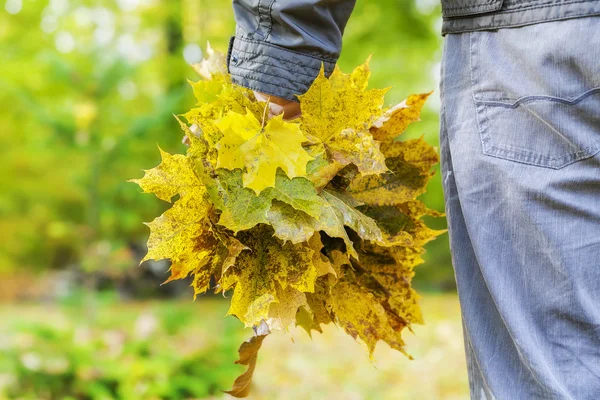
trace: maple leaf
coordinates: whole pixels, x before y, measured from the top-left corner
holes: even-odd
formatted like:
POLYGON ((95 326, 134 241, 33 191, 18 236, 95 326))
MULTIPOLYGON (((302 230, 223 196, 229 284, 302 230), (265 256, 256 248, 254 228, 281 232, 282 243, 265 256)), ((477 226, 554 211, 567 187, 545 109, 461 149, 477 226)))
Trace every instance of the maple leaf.
MULTIPOLYGON (((261 117, 264 110, 264 105, 254 101, 254 96, 248 89, 237 86, 227 81, 201 81, 195 82, 189 82, 192 87, 195 96, 198 102, 197 106, 184 115, 188 121, 201 124, 200 126, 211 131, 218 130, 213 123, 231 111, 242 114, 249 110, 257 117, 261 117)), ((218 132, 214 132, 214 136, 217 138, 221 136, 218 132)))
POLYGON ((426 186, 433 174, 431 168, 440 160, 436 150, 421 138, 413 140, 385 144, 382 149, 387 158, 385 162, 390 171, 381 175, 357 176, 348 186, 347 191, 353 198, 369 204, 380 205, 391 205, 404 203, 413 199, 425 192, 426 186))
POLYGON ((245 249, 235 238, 224 237, 216 231, 211 220, 212 206, 208 199, 206 189, 194 172, 187 157, 180 155, 171 155, 161 150, 162 162, 156 168, 146 171, 142 179, 134 180, 145 192, 153 193, 161 199, 170 202, 173 196, 181 195, 171 208, 148 224, 150 231, 148 242, 148 252, 142 261, 151 260, 171 259, 170 276, 166 282, 194 275, 193 285, 195 295, 205 292, 209 287, 211 276, 220 276, 222 269, 230 266, 241 251, 245 249))
POLYGON ((393 315, 403 325, 410 327, 414 323, 420 324, 424 323, 420 307, 418 303, 420 297, 411 286, 411 282, 414 275, 414 267, 424 262, 420 256, 425 251, 419 247, 397 247, 385 248, 368 243, 360 250, 360 270, 355 274, 362 287, 368 288, 378 299, 389 315, 393 315))
POLYGON ((223 211, 219 219, 219 224, 235 232, 252 228, 258 224, 263 223, 269 223, 265 215, 271 206, 272 197, 261 195, 257 196, 253 190, 243 187, 242 183, 242 173, 239 169, 231 171, 222 169, 217 171, 217 176, 218 180, 215 182, 219 203, 218 207, 223 211))
POLYGON ((223 98, 219 95, 221 95, 223 91, 224 87, 224 83, 220 81, 216 80, 209 80, 207 81, 189 82, 192 87, 194 95, 197 100, 199 105, 201 106, 216 102, 223 98))
POLYGON ((247 341, 242 344, 238 350, 239 358, 235 363, 248 366, 247 370, 236 379, 231 390, 224 392, 236 398, 242 398, 247 397, 250 393, 252 379, 256 365, 258 353, 266 336, 270 334, 267 324, 263 322, 255 329, 255 335, 247 341))
POLYGON ((356 231, 362 239, 382 242, 384 238, 379 228, 373 219, 365 215, 355 208, 357 202, 341 193, 328 190, 323 190, 319 195, 323 202, 318 218, 314 218, 307 214, 279 202, 275 202, 269 211, 266 220, 273 226, 275 233, 279 238, 297 243, 306 241, 319 231, 323 231, 329 236, 343 239, 346 245, 349 254, 358 257, 352 241, 346 231, 346 226, 356 231))
POLYGON ((321 189, 330 183, 331 180, 337 175, 339 171, 343 169, 345 165, 335 160, 329 161, 324 152, 317 153, 314 155, 310 152, 308 153, 316 157, 307 164, 307 178, 312 182, 316 189, 321 189))
POLYGON ((201 158, 205 158, 214 164, 217 159, 217 151, 214 146, 223 136, 214 122, 218 120, 230 111, 240 113, 251 112, 257 117, 261 116, 265 106, 255 101, 253 93, 248 89, 231 83, 228 75, 221 75, 217 74, 215 78, 207 81, 189 82, 192 87, 195 96, 198 102, 197 106, 183 115, 191 126, 197 127, 193 135, 189 134, 189 128, 180 123, 184 131, 190 140, 190 147, 188 154, 201 158), (196 136, 200 139, 196 141, 196 136))
POLYGON ((347 128, 342 130, 339 134, 332 137, 327 146, 330 150, 332 159, 342 165, 354 164, 358 169, 361 174, 366 175, 380 174, 388 171, 385 162, 385 158, 380 149, 380 144, 376 142, 368 131, 356 130, 347 128))
POLYGON ((159 147, 162 162, 157 167, 145 171, 144 177, 140 179, 132 179, 128 181, 139 185, 142 190, 146 193, 153 193, 160 199, 171 203, 172 197, 178 194, 184 194, 196 191, 202 191, 202 184, 195 175, 186 157, 178 154, 172 155, 164 151, 159 147))
POLYGON ((318 218, 321 212, 322 207, 327 204, 318 194, 313 184, 308 180, 304 178, 299 178, 289 179, 281 170, 277 172, 275 185, 264 190, 261 194, 288 204, 295 209, 303 212, 313 217, 318 218))
MULTIPOLYGON (((227 235, 219 234, 219 238, 223 244, 221 253, 218 255, 219 259, 219 264, 221 268, 220 278, 227 272, 227 270, 235 264, 237 257, 243 250, 251 250, 235 238, 227 235)), ((218 278, 220 276, 214 275, 218 278)))
POLYGON ((366 240, 379 241, 381 237, 381 232, 375 221, 356 209, 359 204, 356 201, 340 192, 335 192, 331 190, 323 190, 322 195, 332 207, 335 211, 338 220, 342 221, 343 225, 352 229, 362 238, 366 240))
POLYGON ((310 336, 312 330, 322 332, 321 324, 328 324, 333 322, 332 316, 328 308, 327 299, 330 297, 331 287, 335 281, 329 277, 322 277, 317 280, 314 293, 306 293, 307 305, 299 308, 296 321, 310 336))
POLYGON ((300 307, 306 305, 306 294, 292 287, 288 287, 284 290, 280 290, 277 295, 278 301, 270 304, 268 315, 267 324, 271 330, 288 330, 288 328, 296 319, 297 312, 300 307))
POLYGON ((356 232, 361 239, 375 242, 385 246, 395 244, 391 237, 385 236, 377 225, 376 221, 366 215, 356 208, 361 203, 341 192, 327 189, 322 191, 318 196, 323 200, 319 216, 316 218, 276 201, 267 213, 267 221, 273 226, 275 233, 279 238, 297 243, 307 241, 313 236, 315 232, 322 231, 331 237, 343 239, 349 254, 358 259, 353 243, 346 230, 346 226, 356 232))
POLYGON ((224 168, 232 170, 237 168, 244 169, 243 180, 244 187, 252 188, 258 195, 264 189, 274 186, 277 169, 281 168, 289 178, 306 177, 306 164, 313 158, 302 148, 302 143, 307 141, 298 124, 285 122, 282 115, 272 118, 263 126, 257 118, 250 112, 243 114, 230 112, 216 123, 223 136, 216 146, 218 153, 217 168, 224 168))
POLYGON ((152 259, 155 260, 170 259, 172 263, 171 268, 171 276, 167 281, 185 278, 200 265, 205 265, 211 258, 212 253, 218 244, 218 240, 214 236, 207 221, 208 209, 203 203, 193 196, 186 196, 176 202, 173 207, 151 222, 147 224, 150 229, 150 235, 148 241, 148 251, 142 262, 152 259))
POLYGON ((216 51, 212 48, 209 42, 207 42, 206 54, 209 56, 198 63, 192 64, 193 69, 203 78, 209 80, 229 79, 229 75, 227 73, 226 57, 223 53, 216 51))
POLYGON ((316 220, 305 212, 297 210, 284 202, 274 201, 267 214, 267 221, 273 227, 275 235, 282 240, 294 243, 300 243, 305 242, 314 235, 318 227, 316 220))
POLYGON ((312 263, 314 250, 301 244, 283 243, 274 236, 272 229, 265 225, 260 225, 253 229, 238 233, 238 239, 251 251, 243 252, 237 257, 236 264, 228 269, 221 280, 222 290, 235 289, 228 314, 234 315, 248 327, 257 326, 261 321, 269 319, 269 309, 272 303, 279 303, 279 307, 295 307, 294 313, 296 312, 295 299, 280 294, 289 287, 301 292, 313 292, 317 273, 316 268, 312 263))
POLYGON ((391 347, 404 353, 404 344, 400 332, 406 326, 392 314, 388 312, 372 292, 356 282, 353 274, 349 273, 332 288, 332 292, 327 302, 335 316, 336 323, 342 327, 351 337, 361 339, 366 345, 371 356, 378 341, 383 340, 391 347))
POLYGON ((209 57, 194 68, 207 80, 191 83, 198 104, 184 116, 187 123, 176 117, 189 140, 187 155, 171 155, 161 150, 162 163, 135 181, 143 190, 169 202, 179 196, 170 209, 150 223, 147 258, 172 260, 169 281, 193 275, 194 295, 205 292, 214 281, 216 292, 233 291, 229 312, 255 331, 255 336, 240 347, 238 363, 249 367, 236 381, 228 393, 236 397, 247 397, 263 338, 273 330, 287 330, 294 322, 309 333, 322 330, 320 326, 334 322, 366 345, 371 355, 379 340, 404 353, 401 331, 423 321, 417 294, 411 286, 415 266, 422 263, 423 245, 445 231, 429 229, 421 217, 443 215, 426 207, 416 197, 424 192, 438 158, 437 152, 422 139, 397 142, 393 140, 411 123, 417 120, 428 94, 410 96, 406 101, 385 111, 382 106, 386 90, 367 90, 370 70, 367 62, 345 75, 337 67, 328 79, 322 70, 307 93, 299 97, 303 114, 300 123, 283 121, 282 115, 266 121, 267 104, 257 101, 251 90, 232 84, 225 68, 225 57, 208 48, 209 57))
MULTIPOLYGON (((282 220, 278 219, 281 213, 277 211, 281 209, 280 203, 283 203, 300 218, 305 214, 309 216, 319 216, 322 208, 325 204, 324 200, 318 195, 313 185, 307 180, 303 178, 289 179, 281 170, 277 173, 274 187, 270 187, 264 190, 258 195, 253 190, 243 187, 242 180, 242 173, 240 169, 232 170, 220 169, 215 173, 215 177, 207 186, 212 186, 218 201, 214 204, 223 211, 218 223, 235 232, 252 228, 260 223, 280 222, 284 223, 293 221, 282 220)), ((294 237, 280 237, 285 240, 291 240, 296 243, 304 241, 294 237)))
POLYGON ((145 171, 144 178, 130 181, 138 184, 145 192, 154 193, 158 198, 170 202, 172 197, 178 194, 182 197, 168 210, 164 214, 147 224, 150 228, 151 232, 148 242, 148 253, 141 262, 151 259, 172 259, 172 272, 174 276, 186 276, 203 260, 216 244, 210 231, 208 224, 204 222, 208 217, 211 207, 210 203, 205 200, 206 190, 195 174, 186 157, 181 155, 172 155, 160 150, 162 159, 161 164, 153 169, 145 171))
POLYGON ((377 223, 385 232, 391 236, 397 236, 403 233, 409 235, 410 239, 409 244, 413 246, 422 246, 441 234, 446 232, 446 230, 435 230, 428 228, 426 224, 421 220, 422 216, 440 217, 444 214, 428 209, 420 200, 413 200, 405 203, 389 206, 368 205, 360 206, 357 208, 366 215, 374 219, 377 223))
POLYGON ((342 193, 329 190, 325 190, 321 192, 321 196, 328 202, 329 206, 323 208, 322 213, 317 223, 318 230, 321 230, 331 237, 336 237, 344 240, 349 255, 358 258, 354 245, 345 228, 347 226, 357 233, 361 239, 372 241, 383 244, 384 238, 382 232, 373 219, 365 215, 355 208, 359 203, 342 193))
POLYGON ((425 102, 432 92, 424 94, 410 95, 408 99, 386 111, 383 115, 376 120, 370 130, 374 138, 379 141, 391 141, 399 135, 404 132, 407 127, 412 123, 419 120, 421 110, 425 102))
POLYGON ((312 85, 306 93, 298 97, 300 101, 302 113, 301 121, 303 129, 312 142, 323 146, 330 158, 343 164, 354 163, 362 174, 378 174, 386 171, 384 157, 381 153, 369 130, 375 119, 383 112, 382 107, 386 90, 372 89, 366 89, 370 73, 368 61, 364 64, 356 68, 352 74, 344 74, 336 67, 328 80, 322 69, 312 85))
POLYGON ((319 324, 315 324, 314 315, 309 307, 305 306, 301 306, 298 310, 296 317, 296 326, 299 326, 303 328, 312 339, 312 329, 322 333, 322 330, 319 324))
POLYGON ((332 264, 328 258, 323 252, 324 246, 320 233, 316 233, 306 242, 307 246, 314 250, 313 259, 313 264, 317 271, 317 276, 320 277, 325 275, 330 274, 337 278, 337 271, 332 264))

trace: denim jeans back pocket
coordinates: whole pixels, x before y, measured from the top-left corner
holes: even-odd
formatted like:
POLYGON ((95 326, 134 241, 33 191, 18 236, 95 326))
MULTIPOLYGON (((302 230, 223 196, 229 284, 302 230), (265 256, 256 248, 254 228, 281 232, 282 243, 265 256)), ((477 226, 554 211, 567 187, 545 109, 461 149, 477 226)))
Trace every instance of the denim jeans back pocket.
POLYGON ((547 23, 512 29, 503 29, 496 31, 471 33, 471 72, 474 98, 484 154, 508 160, 542 167, 558 169, 578 161, 591 157, 600 152, 600 64, 597 60, 600 47, 600 36, 591 40, 598 43, 573 42, 572 37, 581 37, 580 31, 598 29, 598 18, 587 18, 548 23, 555 25, 550 38, 547 23))

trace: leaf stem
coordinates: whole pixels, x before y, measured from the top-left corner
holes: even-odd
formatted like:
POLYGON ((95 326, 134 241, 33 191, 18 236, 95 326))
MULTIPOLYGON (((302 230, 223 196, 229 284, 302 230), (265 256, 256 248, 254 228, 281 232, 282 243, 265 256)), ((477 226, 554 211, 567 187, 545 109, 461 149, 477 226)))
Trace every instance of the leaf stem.
POLYGON ((267 110, 268 110, 270 103, 270 96, 265 103, 265 108, 263 112, 263 114, 261 126, 261 132, 264 131, 266 119, 267 110))

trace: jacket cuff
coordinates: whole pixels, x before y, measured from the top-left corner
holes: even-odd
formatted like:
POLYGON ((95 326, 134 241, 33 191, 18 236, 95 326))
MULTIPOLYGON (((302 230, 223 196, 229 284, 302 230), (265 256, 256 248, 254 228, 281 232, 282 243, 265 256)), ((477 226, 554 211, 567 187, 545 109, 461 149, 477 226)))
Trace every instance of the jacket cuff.
POLYGON ((233 83, 259 92, 298 102, 296 95, 304 94, 318 75, 323 64, 325 75, 329 77, 335 66, 336 60, 319 57, 291 50, 262 41, 257 41, 233 36, 230 41, 227 57, 227 66, 233 83))

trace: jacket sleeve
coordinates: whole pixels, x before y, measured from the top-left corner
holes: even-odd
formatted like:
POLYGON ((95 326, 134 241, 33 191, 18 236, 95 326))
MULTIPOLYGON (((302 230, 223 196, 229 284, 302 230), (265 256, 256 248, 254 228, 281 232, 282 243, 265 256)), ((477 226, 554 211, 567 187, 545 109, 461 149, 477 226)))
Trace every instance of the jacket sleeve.
POLYGON ((318 74, 323 63, 326 75, 331 73, 340 54, 342 43, 342 34, 355 4, 355 0, 232 0, 236 22, 236 35, 231 38, 227 58, 228 69, 234 83, 256 91, 291 100, 297 101, 295 95, 305 93, 318 74))

